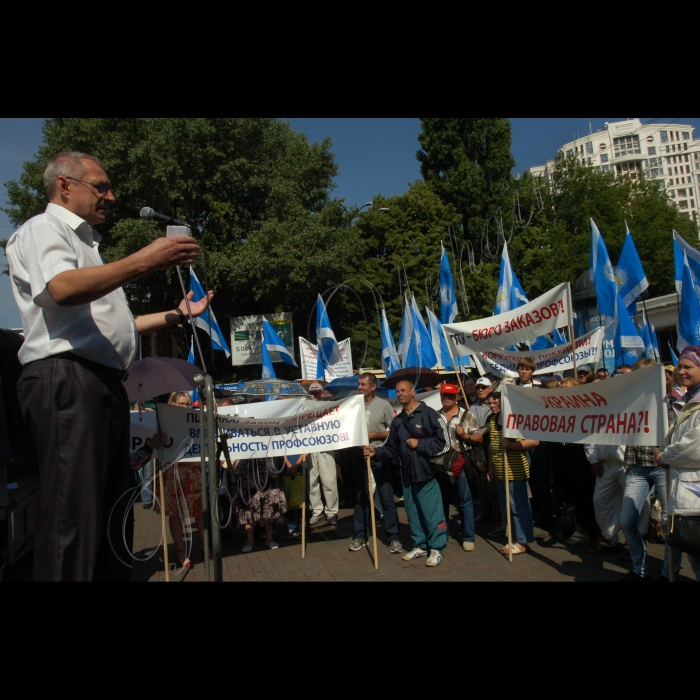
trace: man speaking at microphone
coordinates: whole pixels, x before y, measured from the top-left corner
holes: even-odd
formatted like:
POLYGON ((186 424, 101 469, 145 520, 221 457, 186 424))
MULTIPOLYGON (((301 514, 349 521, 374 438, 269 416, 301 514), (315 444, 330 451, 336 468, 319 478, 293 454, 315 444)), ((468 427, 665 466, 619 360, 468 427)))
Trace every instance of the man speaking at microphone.
MULTIPOLYGON (((194 263, 200 250, 193 237, 162 237, 130 256, 104 265, 97 248, 102 237, 91 228, 105 222, 108 209, 116 200, 101 160, 80 152, 62 152, 53 157, 44 173, 44 184, 50 201, 44 213, 30 219, 10 237, 6 249, 14 296, 21 312, 25 341, 18 354, 23 370, 17 386, 21 412, 30 429, 37 452, 39 468, 39 499, 35 527, 34 580, 58 581, 128 580, 134 513, 126 513, 126 492, 134 483, 129 467, 129 404, 122 382, 136 353, 139 334, 152 332, 185 321, 186 305, 183 299, 178 309, 133 318, 122 286, 150 272, 194 263)), ((204 313, 213 295, 209 292, 201 302, 189 304, 194 316, 204 313)))

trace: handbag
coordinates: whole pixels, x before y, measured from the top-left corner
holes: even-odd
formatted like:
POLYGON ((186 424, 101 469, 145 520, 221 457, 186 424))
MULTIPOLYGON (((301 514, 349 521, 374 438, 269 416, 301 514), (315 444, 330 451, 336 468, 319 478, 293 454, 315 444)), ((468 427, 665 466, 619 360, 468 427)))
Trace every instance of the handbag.
POLYGON ((302 507, 304 501, 303 486, 303 482, 304 476, 300 475, 293 477, 289 475, 283 475, 281 478, 282 488, 287 504, 287 508, 290 510, 298 509, 302 507))
POLYGON ((669 532, 666 538, 666 542, 670 547, 695 556, 700 556, 700 516, 685 516, 672 514, 670 524, 669 532))

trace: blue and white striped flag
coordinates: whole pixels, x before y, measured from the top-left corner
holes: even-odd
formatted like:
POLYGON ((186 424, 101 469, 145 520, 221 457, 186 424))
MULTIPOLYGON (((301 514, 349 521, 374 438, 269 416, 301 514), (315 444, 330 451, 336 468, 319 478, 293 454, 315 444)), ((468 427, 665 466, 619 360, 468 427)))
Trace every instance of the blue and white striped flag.
POLYGON ((441 311, 441 323, 453 323, 458 312, 456 294, 450 267, 448 256, 441 241, 441 254, 439 280, 441 311))
POLYGON ((395 347, 393 337, 390 330, 385 309, 382 308, 381 332, 382 346, 382 368, 386 374, 388 376, 401 367, 400 361, 395 347))
POLYGON ((426 306, 427 317, 429 324, 429 330, 433 349, 438 359, 438 364, 442 366, 445 370, 453 371, 454 369, 444 335, 441 330, 442 325, 433 312, 426 306))
POLYGON ((316 331, 319 360, 325 370, 331 365, 338 363, 342 360, 341 353, 337 342, 329 321, 325 306, 319 293, 317 302, 316 331))
POLYGON ((700 303, 698 299, 698 295, 687 255, 684 253, 684 266, 682 278, 682 288, 678 332, 677 347, 680 352, 688 345, 695 345, 700 343, 700 303))
POLYGON ((504 242, 499 273, 497 296, 494 308, 494 315, 496 315, 510 311, 528 303, 528 299, 513 270, 509 256, 506 242, 504 242))
POLYGON ((265 346, 268 353, 278 352, 283 363, 297 367, 297 364, 286 346, 277 333, 272 325, 267 319, 263 317, 263 346, 265 346))
POLYGON ((616 282, 623 302, 631 317, 636 314, 636 299, 648 288, 649 284, 629 229, 626 223, 626 237, 615 271, 616 282))
POLYGON ((264 338, 261 346, 262 360, 262 372, 261 379, 267 379, 276 378, 276 376, 268 349, 268 346, 264 338))
POLYGON ((421 315, 414 297, 412 297, 411 312, 412 332, 405 367, 426 367, 431 368, 437 366, 438 360, 433 348, 430 336, 421 315))
POLYGON ((684 256, 687 256, 687 263, 689 266, 694 280, 700 279, 700 252, 687 243, 674 229, 673 233, 674 245, 674 266, 676 290, 679 294, 682 292, 682 286, 683 270, 685 262, 684 256))
MULTIPOLYGON (((206 331, 210 336, 213 349, 224 351, 227 357, 230 357, 231 352, 217 321, 213 310, 210 305, 208 310, 200 316, 194 319, 194 325, 206 331)), ((195 302, 199 301, 205 297, 205 292, 197 277, 191 266, 190 269, 190 291, 194 291, 194 295, 191 301, 195 302)))
POLYGON ((598 303, 599 313, 605 317, 604 327, 606 328, 615 322, 618 291, 614 273, 606 247, 602 237, 594 221, 591 219, 592 236, 591 241, 590 264, 590 277, 593 282, 598 303))
POLYGON ((407 367, 406 362, 413 332, 412 316, 408 300, 406 297, 402 318, 402 322, 398 350, 398 354, 401 360, 403 367, 407 367))

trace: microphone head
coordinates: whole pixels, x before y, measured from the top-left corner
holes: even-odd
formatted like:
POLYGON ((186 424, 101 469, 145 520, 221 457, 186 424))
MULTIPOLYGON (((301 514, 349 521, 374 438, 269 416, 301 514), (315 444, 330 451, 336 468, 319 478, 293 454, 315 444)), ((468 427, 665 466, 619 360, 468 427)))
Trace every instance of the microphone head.
POLYGON ((143 207, 140 211, 140 218, 147 220, 151 220, 153 218, 154 210, 150 207, 143 207))

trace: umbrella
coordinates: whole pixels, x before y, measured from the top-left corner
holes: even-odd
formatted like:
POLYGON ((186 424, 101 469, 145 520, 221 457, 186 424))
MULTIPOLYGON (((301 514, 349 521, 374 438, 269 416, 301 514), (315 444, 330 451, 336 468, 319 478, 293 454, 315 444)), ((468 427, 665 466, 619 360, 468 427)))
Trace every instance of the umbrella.
POLYGON ((339 392, 358 388, 358 375, 353 375, 351 376, 339 377, 334 379, 325 386, 325 390, 332 394, 335 394, 339 392))
POLYGON ((239 390, 239 394, 243 395, 252 396, 286 395, 292 395, 303 396, 308 395, 306 391, 300 385, 294 382, 274 378, 268 379, 256 380, 244 383, 239 390))
POLYGON ((388 377, 382 381, 382 387, 388 389, 395 389, 398 382, 403 380, 407 380, 413 382, 417 388, 421 388, 437 386, 442 383, 443 377, 436 372, 428 368, 422 367, 410 367, 396 370, 388 377))
POLYGON ((124 383, 129 400, 141 402, 162 394, 177 391, 189 391, 198 387, 203 373, 201 369, 191 363, 178 359, 166 357, 149 357, 135 362, 130 366, 128 377, 124 383))

